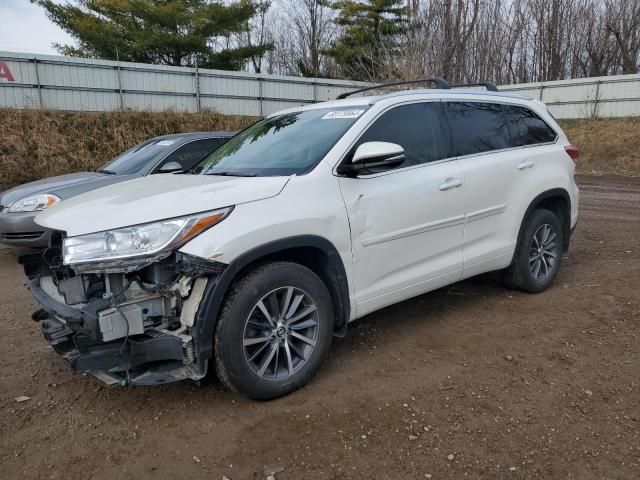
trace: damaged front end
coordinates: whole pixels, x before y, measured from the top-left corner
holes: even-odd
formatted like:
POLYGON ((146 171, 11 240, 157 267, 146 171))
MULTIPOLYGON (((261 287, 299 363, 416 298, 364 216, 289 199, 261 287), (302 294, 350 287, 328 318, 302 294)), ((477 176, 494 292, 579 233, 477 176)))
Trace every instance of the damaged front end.
POLYGON ((201 355, 198 344, 202 340, 194 328, 198 310, 204 295, 223 273, 226 265, 173 251, 147 258, 143 261, 75 266, 64 265, 62 259, 62 235, 56 232, 52 236, 51 246, 43 252, 19 257, 28 278, 28 288, 42 308, 33 314, 34 321, 41 321, 45 339, 70 365, 73 370, 91 373, 108 384, 154 384, 187 379, 198 380, 206 375, 209 354, 201 355))

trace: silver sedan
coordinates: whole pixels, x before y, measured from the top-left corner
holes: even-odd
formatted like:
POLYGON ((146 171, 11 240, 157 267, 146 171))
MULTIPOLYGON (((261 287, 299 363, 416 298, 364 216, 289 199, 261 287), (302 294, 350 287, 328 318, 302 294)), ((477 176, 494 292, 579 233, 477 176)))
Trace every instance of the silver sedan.
POLYGON ((204 132, 200 133, 177 134, 153 138, 134 147, 118 156, 98 170, 91 172, 78 172, 31 182, 6 191, 0 195, 0 243, 12 246, 43 248, 49 245, 49 232, 34 222, 35 216, 42 210, 70 197, 116 183, 152 174, 176 172, 188 170, 231 137, 234 133, 222 132, 204 132))

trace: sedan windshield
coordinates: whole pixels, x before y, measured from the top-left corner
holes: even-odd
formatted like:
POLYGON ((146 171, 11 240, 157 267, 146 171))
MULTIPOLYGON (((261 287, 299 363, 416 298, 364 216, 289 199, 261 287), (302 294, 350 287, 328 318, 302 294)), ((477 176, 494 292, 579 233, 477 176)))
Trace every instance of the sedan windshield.
POLYGON ((234 137, 203 160, 195 169, 196 173, 212 175, 245 176, 284 176, 307 173, 313 169, 364 111, 365 107, 346 109, 318 109, 287 113, 260 121, 234 137))
POLYGON ((178 139, 154 138, 138 145, 126 151, 102 167, 98 171, 104 173, 122 175, 134 174, 138 173, 146 168, 152 160, 159 160, 160 157, 176 148, 178 139))

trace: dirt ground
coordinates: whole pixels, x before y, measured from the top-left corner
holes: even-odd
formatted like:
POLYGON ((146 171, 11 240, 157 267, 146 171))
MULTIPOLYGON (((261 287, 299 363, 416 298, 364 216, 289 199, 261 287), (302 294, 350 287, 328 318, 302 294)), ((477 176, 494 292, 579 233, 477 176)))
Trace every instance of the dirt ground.
POLYGON ((36 308, 22 284, 22 275, 11 250, 0 250, 0 477, 8 479, 128 479, 155 478, 262 479, 267 469, 281 470, 276 479, 441 479, 445 478, 524 479, 640 479, 640 179, 583 177, 580 222, 556 283, 548 292, 533 295, 507 290, 491 275, 481 276, 382 310, 352 324, 345 339, 335 339, 329 361, 307 388, 276 401, 257 403, 223 390, 214 379, 200 387, 188 382, 155 387, 107 388, 89 376, 72 373, 45 343, 29 314, 36 308), (31 397, 25 402, 14 401, 20 395, 31 397))

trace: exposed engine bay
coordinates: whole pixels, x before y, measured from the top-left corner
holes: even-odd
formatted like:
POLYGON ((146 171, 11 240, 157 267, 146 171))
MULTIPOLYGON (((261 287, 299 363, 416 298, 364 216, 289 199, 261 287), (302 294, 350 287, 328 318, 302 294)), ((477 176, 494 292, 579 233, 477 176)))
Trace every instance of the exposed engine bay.
POLYGON ((33 320, 42 322, 44 336, 51 346, 77 371, 89 372, 109 384, 156 384, 188 378, 198 380, 206 375, 207 365, 206 359, 199 359, 197 344, 194 340, 194 321, 208 282, 213 281, 223 272, 225 265, 176 252, 167 253, 132 264, 113 265, 87 264, 73 268, 63 265, 61 255, 61 235, 56 232, 49 248, 40 253, 25 255, 20 258, 28 278, 28 287, 42 308, 33 314, 33 320))

